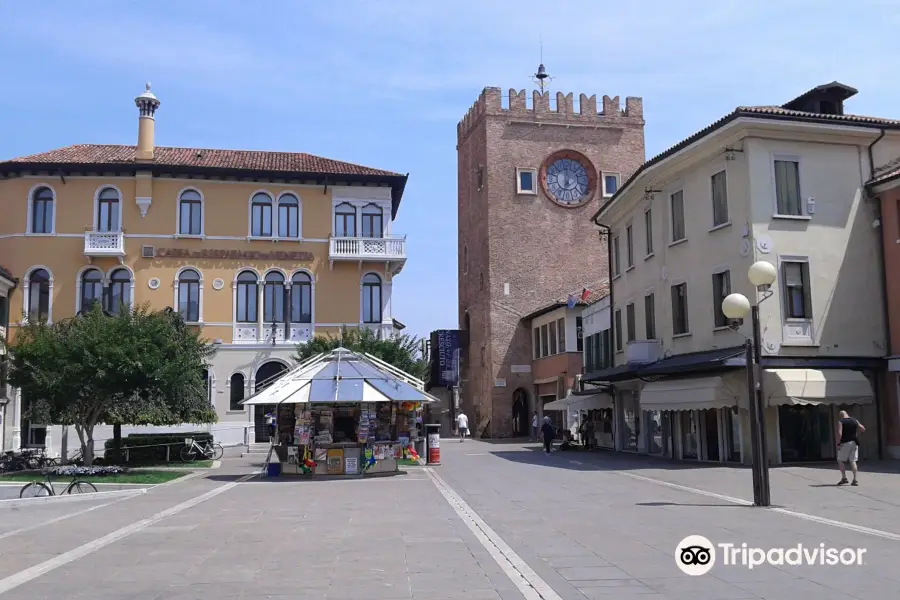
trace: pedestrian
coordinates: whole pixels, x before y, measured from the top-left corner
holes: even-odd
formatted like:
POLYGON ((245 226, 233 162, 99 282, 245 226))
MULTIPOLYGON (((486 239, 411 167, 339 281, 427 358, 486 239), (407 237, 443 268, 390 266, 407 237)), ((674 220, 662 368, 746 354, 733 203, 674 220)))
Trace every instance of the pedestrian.
POLYGON ((532 421, 531 426, 532 424, 532 434, 531 439, 534 443, 538 441, 539 425, 538 414, 536 409, 533 414, 532 421))
POLYGON ((462 410, 456 418, 460 443, 463 442, 468 433, 468 418, 462 410))
POLYGON ((543 422, 541 429, 541 433, 543 434, 543 440, 544 450, 547 455, 551 453, 553 437, 555 432, 549 417, 545 416, 543 422))
POLYGON ((853 479, 850 485, 858 486, 857 476, 858 446, 858 434, 865 432, 865 428, 857 419, 850 417, 846 411, 840 411, 837 428, 838 454, 837 458, 841 475, 838 485, 845 485, 849 482, 846 477, 846 463, 850 463, 853 479))
POLYGON ((267 428, 269 433, 270 441, 274 439, 276 435, 276 431, 275 416, 274 411, 268 411, 265 416, 267 428))
POLYGON ((595 425, 592 419, 588 418, 586 421, 585 430, 585 445, 587 450, 592 450, 595 444, 595 425))
POLYGON ((587 448, 587 436, 586 432, 587 426, 587 422, 585 416, 581 414, 580 418, 580 422, 577 430, 580 441, 583 447, 587 448))

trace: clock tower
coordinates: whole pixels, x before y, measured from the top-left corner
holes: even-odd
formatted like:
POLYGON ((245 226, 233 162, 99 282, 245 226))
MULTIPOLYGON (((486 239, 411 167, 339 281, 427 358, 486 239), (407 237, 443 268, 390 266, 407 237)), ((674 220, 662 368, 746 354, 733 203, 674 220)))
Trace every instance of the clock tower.
POLYGON ((579 94, 577 107, 572 94, 537 92, 527 99, 525 90, 504 93, 498 88, 485 88, 457 127, 458 175, 458 248, 459 326, 469 330, 469 345, 461 366, 461 405, 468 415, 472 435, 499 438, 514 436, 512 416, 525 398, 529 414, 538 407, 537 399, 546 383, 532 378, 531 336, 520 319, 533 311, 586 286, 608 279, 607 247, 589 218, 644 161, 644 124, 641 98, 627 97, 623 108, 618 97, 603 96, 600 107, 596 97, 579 94))

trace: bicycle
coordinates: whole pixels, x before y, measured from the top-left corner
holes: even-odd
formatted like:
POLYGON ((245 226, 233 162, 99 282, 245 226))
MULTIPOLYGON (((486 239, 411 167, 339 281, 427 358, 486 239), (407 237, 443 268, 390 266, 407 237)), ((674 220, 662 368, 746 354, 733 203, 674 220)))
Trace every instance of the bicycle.
MULTIPOLYGON (((27 498, 53 496, 57 495, 51 479, 51 471, 42 471, 46 481, 35 480, 25 485, 20 491, 19 498, 27 498)), ((92 483, 82 480, 77 479, 77 476, 73 475, 72 480, 60 495, 66 495, 88 493, 96 493, 98 490, 92 483)))
POLYGON ((218 443, 208 442, 202 445, 198 444, 193 438, 186 438, 184 447, 181 449, 180 456, 181 460, 185 462, 192 462, 202 456, 205 460, 218 460, 222 458, 224 451, 223 447, 218 443))

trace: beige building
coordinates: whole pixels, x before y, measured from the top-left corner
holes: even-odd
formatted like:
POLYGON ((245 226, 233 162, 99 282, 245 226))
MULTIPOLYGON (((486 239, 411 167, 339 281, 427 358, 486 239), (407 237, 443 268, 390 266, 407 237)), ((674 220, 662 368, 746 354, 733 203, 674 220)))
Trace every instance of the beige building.
MULTIPOLYGON (((212 431, 223 444, 251 444, 262 438, 264 407, 253 412, 239 403, 290 366, 298 345, 318 334, 338 334, 342 327, 368 328, 389 336, 398 325, 392 315, 392 282, 406 262, 406 239, 392 229, 407 179, 405 175, 300 153, 157 147, 154 142, 155 117, 159 102, 149 89, 135 99, 139 120, 137 146, 83 144, 0 162, 0 258, 20 284, 9 296, 10 333, 29 319, 64 320, 97 301, 110 310, 146 302, 155 308, 172 307, 218 349, 208 371, 209 394, 220 418, 212 431)), ((46 446, 57 452, 61 444, 57 429, 27 421, 23 408, 28 399, 12 391, 5 427, 5 447, 46 446)))
POLYGON ((861 455, 872 459, 880 453, 879 426, 886 339, 876 206, 866 198, 864 186, 873 169, 900 151, 900 122, 845 114, 842 104, 857 91, 838 83, 822 85, 779 107, 742 107, 644 164, 593 217, 610 231, 615 367, 587 375, 586 380, 614 383, 619 423, 618 449, 713 461, 750 461, 743 343, 751 333, 749 318, 735 332, 721 311, 722 299, 733 292, 760 299, 747 277, 749 267, 758 260, 776 265, 779 278, 760 308, 769 455, 776 462, 835 459, 834 429, 837 412, 844 408, 866 424, 871 434, 864 437, 861 455))

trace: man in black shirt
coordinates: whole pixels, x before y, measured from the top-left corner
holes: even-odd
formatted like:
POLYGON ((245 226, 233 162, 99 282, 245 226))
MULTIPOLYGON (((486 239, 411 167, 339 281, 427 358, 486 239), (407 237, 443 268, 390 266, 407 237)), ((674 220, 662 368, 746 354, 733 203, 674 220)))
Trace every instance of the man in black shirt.
POLYGON ((858 434, 865 432, 865 427, 857 420, 849 416, 846 411, 839 412, 839 420, 837 428, 837 440, 838 454, 837 458, 841 475, 841 479, 837 485, 844 485, 848 483, 846 476, 846 463, 850 462, 851 470, 853 475, 852 486, 857 486, 858 434))

